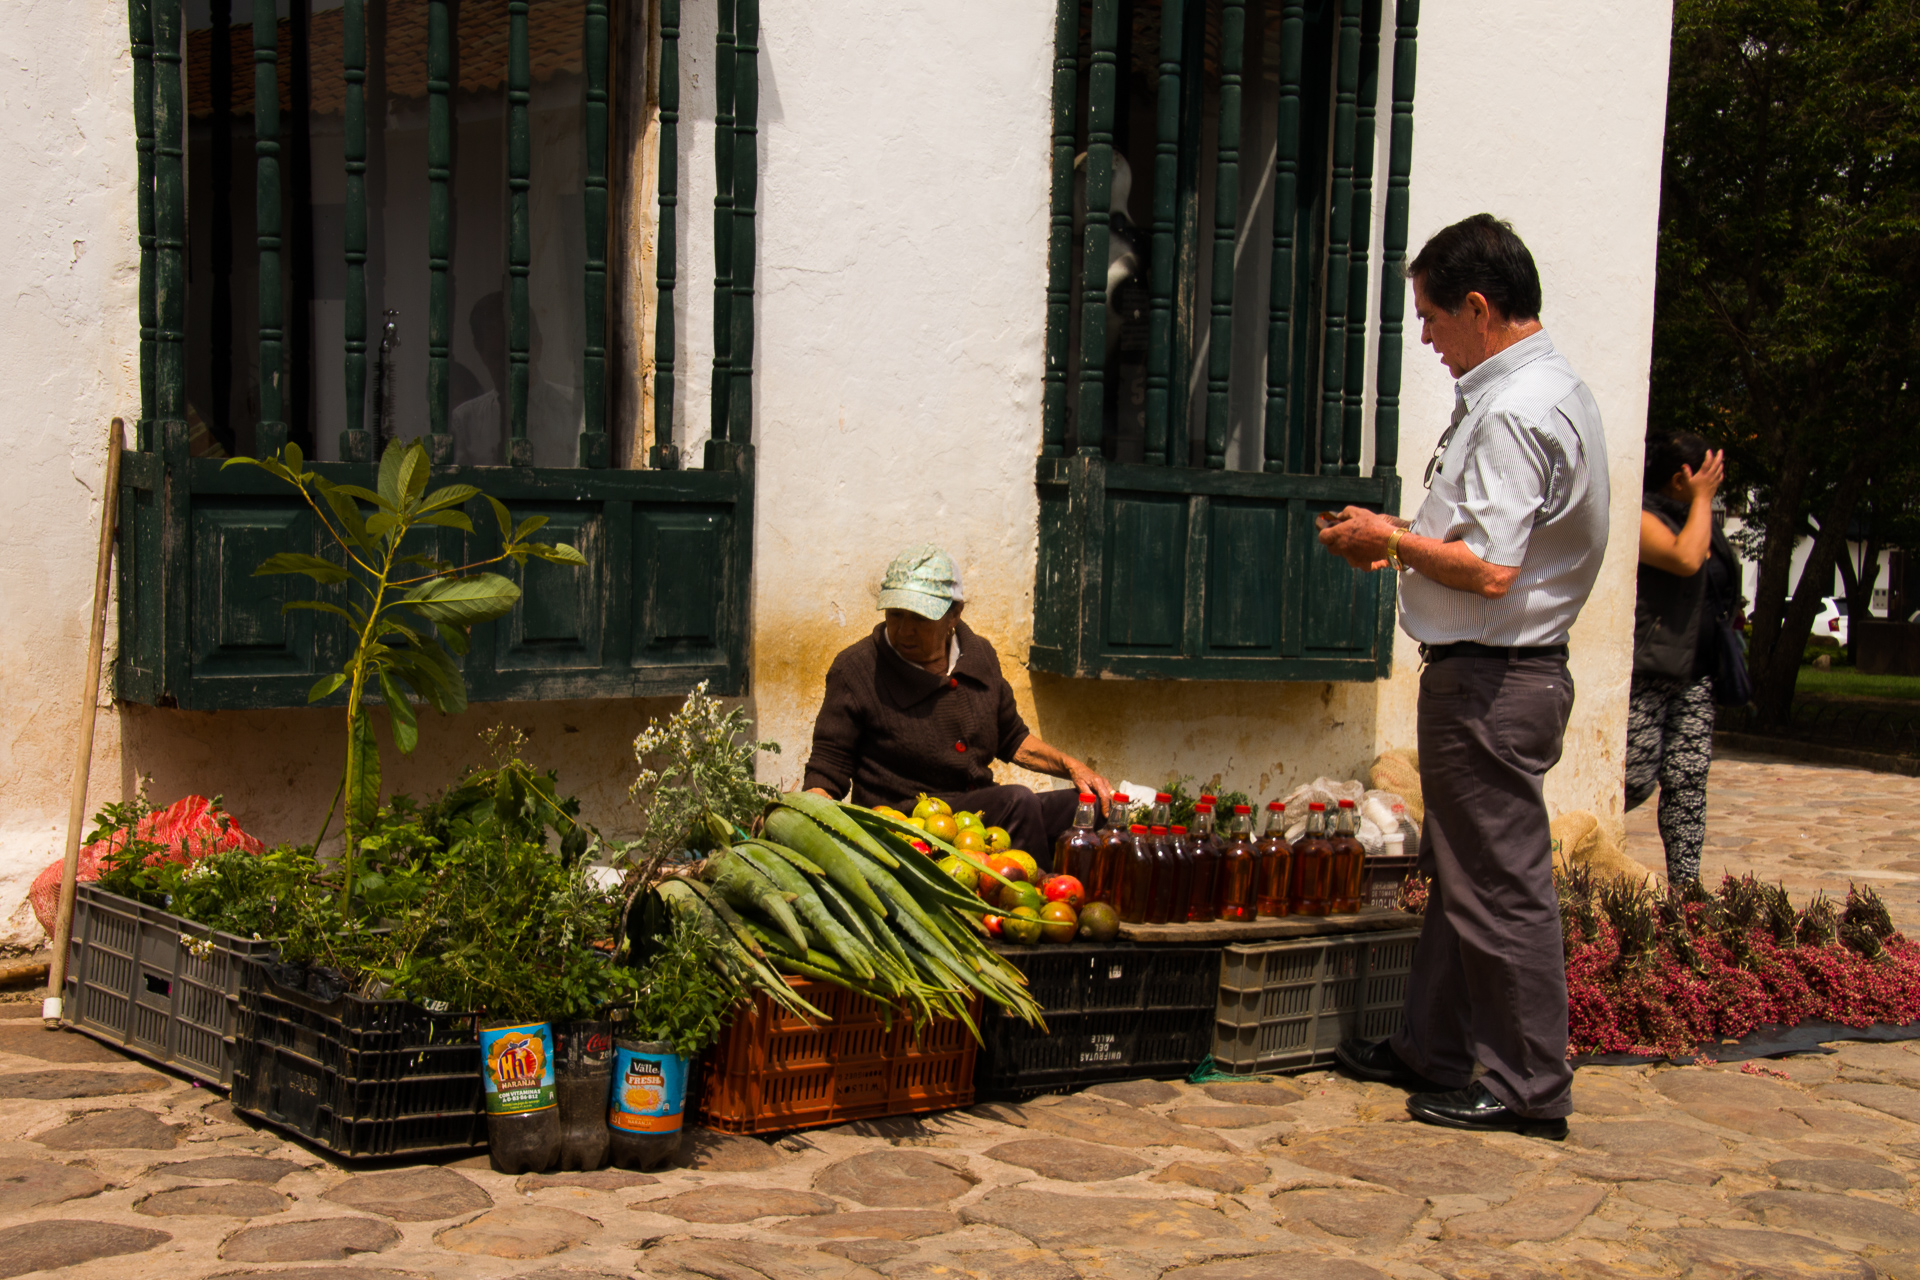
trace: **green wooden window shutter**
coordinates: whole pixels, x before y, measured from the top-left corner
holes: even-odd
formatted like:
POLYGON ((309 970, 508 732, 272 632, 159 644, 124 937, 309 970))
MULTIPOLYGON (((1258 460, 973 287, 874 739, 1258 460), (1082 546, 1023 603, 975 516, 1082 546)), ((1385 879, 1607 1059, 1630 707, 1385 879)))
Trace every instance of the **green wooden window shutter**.
MULTIPOLYGON (((499 11, 442 0, 344 1, 339 10, 277 21, 265 5, 244 32, 230 26, 231 3, 213 0, 213 28, 182 41, 182 0, 130 0, 141 264, 139 306, 142 403, 134 451, 122 466, 119 694, 124 699, 194 708, 302 706, 315 674, 342 662, 346 640, 326 614, 282 611, 292 579, 252 575, 275 552, 327 550, 310 513, 267 476, 204 456, 211 426, 189 421, 188 384, 213 381, 221 367, 187 330, 187 197, 187 119, 180 50, 206 59, 208 77, 235 96, 232 49, 251 54, 250 95, 233 97, 253 114, 255 438, 261 451, 279 447, 308 415, 300 399, 306 356, 289 324, 309 298, 293 285, 311 256, 336 255, 341 313, 337 364, 322 354, 315 377, 333 377, 343 399, 338 461, 316 464, 336 480, 372 487, 374 455, 397 428, 376 388, 378 361, 369 310, 372 180, 380 176, 367 122, 385 118, 394 24, 415 23, 425 148, 418 157, 424 256, 402 261, 389 244, 385 272, 411 272, 425 298, 424 433, 441 476, 478 485, 520 515, 546 515, 552 535, 583 550, 585 569, 537 563, 515 570, 523 595, 513 615, 474 630, 466 667, 472 700, 627 697, 682 693, 704 679, 720 694, 745 692, 753 488, 752 407, 758 36, 758 0, 719 0, 728 117, 721 141, 729 196, 714 277, 725 298, 721 412, 700 469, 683 469, 674 441, 673 350, 678 200, 679 0, 660 0, 657 380, 653 422, 633 424, 650 462, 646 469, 613 469, 607 386, 609 175, 614 46, 643 53, 643 32, 616 43, 615 28, 646 16, 642 7, 601 0, 570 6, 511 0, 499 11), (461 77, 463 24, 505 21, 502 240, 505 466, 454 466, 455 281, 460 229, 453 202, 460 178, 455 96, 471 88, 461 77), (564 12, 578 12, 583 161, 578 209, 585 250, 579 297, 580 420, 577 466, 534 465, 535 372, 533 192, 536 138, 535 27, 564 12), (337 83, 309 86, 339 110, 342 199, 336 231, 290 242, 302 205, 308 117, 309 20, 339 23, 337 83)), ((458 562, 491 554, 498 532, 482 501, 468 510, 477 531, 423 530, 419 552, 458 562)), ((230 129, 236 116, 225 96, 212 109, 215 127, 230 129)), ((223 190, 209 225, 231 229, 223 190)))
POLYGON ((1056 13, 1051 197, 1033 668, 1076 677, 1319 680, 1378 680, 1390 671, 1395 597, 1390 575, 1357 573, 1318 548, 1314 514, 1346 505, 1398 509, 1398 405, 1418 0, 1399 0, 1394 9, 1389 136, 1377 312, 1372 274, 1375 133, 1381 87, 1383 0, 1290 1, 1252 9, 1241 0, 1060 0, 1056 13), (1368 324, 1377 323, 1371 467, 1365 467, 1368 324), (1126 175, 1142 175, 1151 195, 1118 203, 1126 175), (1245 136, 1250 120, 1271 143, 1272 169, 1245 136), (1270 192, 1251 213, 1240 193, 1270 192), (1150 119, 1150 137, 1122 128, 1150 119))

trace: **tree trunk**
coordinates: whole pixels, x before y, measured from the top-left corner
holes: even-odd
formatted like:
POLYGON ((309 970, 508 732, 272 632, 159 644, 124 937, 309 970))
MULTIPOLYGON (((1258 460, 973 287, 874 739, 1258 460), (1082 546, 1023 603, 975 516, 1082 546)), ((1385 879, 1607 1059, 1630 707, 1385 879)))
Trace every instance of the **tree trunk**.
MULTIPOLYGON (((1758 724, 1766 728, 1783 728, 1790 722, 1792 701, 1800 663, 1815 618, 1845 546, 1845 531, 1865 488, 1869 464, 1864 455, 1858 455, 1834 491, 1825 510, 1819 513, 1819 529, 1791 600, 1766 599, 1765 564, 1761 589, 1763 608, 1771 608, 1780 621, 1764 665, 1752 671, 1758 724)), ((1799 525, 1779 517, 1769 530, 1766 554, 1772 556, 1776 532, 1799 525)))
POLYGON ((1846 654, 1848 663, 1856 663, 1855 649, 1860 624, 1871 618, 1871 601, 1879 575, 1879 557, 1881 549, 1869 523, 1868 535, 1863 545, 1862 563, 1857 571, 1852 561, 1850 547, 1844 546, 1837 560, 1848 610, 1848 635, 1846 654))

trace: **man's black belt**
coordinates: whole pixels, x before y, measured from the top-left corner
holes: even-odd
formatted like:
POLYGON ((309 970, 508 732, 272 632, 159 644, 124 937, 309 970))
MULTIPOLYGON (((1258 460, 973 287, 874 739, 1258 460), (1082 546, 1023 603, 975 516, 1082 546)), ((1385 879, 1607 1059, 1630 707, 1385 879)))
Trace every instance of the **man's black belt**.
POLYGON ((1493 658, 1508 661, 1531 658, 1548 657, 1567 658, 1569 650, 1566 644, 1543 646, 1490 646, 1473 642, 1457 642, 1443 645, 1421 645, 1420 650, 1424 661, 1429 664, 1456 657, 1493 658))

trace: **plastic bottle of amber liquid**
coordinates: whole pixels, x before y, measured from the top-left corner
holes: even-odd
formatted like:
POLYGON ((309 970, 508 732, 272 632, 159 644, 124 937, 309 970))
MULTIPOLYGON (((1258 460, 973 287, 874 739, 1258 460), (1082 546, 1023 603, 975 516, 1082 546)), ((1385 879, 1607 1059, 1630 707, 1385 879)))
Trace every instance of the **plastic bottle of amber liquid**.
POLYGON ((1250 805, 1235 805, 1227 842, 1222 851, 1219 874, 1219 919, 1231 921, 1252 921, 1257 915, 1257 851, 1252 839, 1250 805))
POLYGON ((1099 834, 1094 883, 1082 882, 1087 899, 1104 902, 1118 909, 1118 891, 1120 868, 1133 842, 1130 827, 1132 816, 1130 797, 1124 793, 1114 793, 1110 801, 1107 825, 1099 834))
POLYGON ((1080 792, 1072 826, 1056 840, 1052 866, 1057 873, 1069 875, 1079 879, 1089 901, 1094 899, 1100 839, 1094 828, 1097 821, 1096 798, 1092 793, 1080 792))
POLYGON ((1292 911, 1296 914, 1322 917, 1331 910, 1332 889, 1330 877, 1333 851, 1326 835, 1325 804, 1310 803, 1306 829, 1302 837, 1293 847, 1293 866, 1292 911))
POLYGON ((1268 805, 1266 830, 1256 845, 1259 856, 1259 879, 1257 887, 1257 909, 1260 916, 1283 916, 1288 914, 1291 897, 1291 878, 1292 848, 1285 835, 1286 824, 1284 803, 1276 800, 1268 805))
POLYGON ((1335 827, 1328 840, 1332 852, 1330 877, 1331 911, 1335 913, 1356 913, 1363 904, 1365 848, 1357 838, 1357 812, 1353 801, 1342 799, 1339 804, 1335 827))
POLYGON ((1129 839, 1124 847, 1118 849, 1117 893, 1113 903, 1118 919, 1124 923, 1146 923, 1151 899, 1155 861, 1155 844, 1146 825, 1135 823, 1129 827, 1129 839))
POLYGON ((1220 844, 1214 832, 1214 805, 1208 800, 1196 805, 1193 829, 1187 840, 1187 849, 1192 869, 1192 882, 1186 918, 1190 921, 1211 921, 1218 916, 1217 874, 1220 860, 1220 844))
POLYGON ((1184 905, 1184 899, 1177 899, 1182 858, 1167 826, 1155 824, 1150 827, 1149 842, 1152 854, 1153 870, 1145 923, 1163 924, 1176 921, 1175 910, 1184 905))
POLYGON ((1187 826, 1175 825, 1170 828, 1168 843, 1175 856, 1175 876, 1170 921, 1175 924, 1188 920, 1194 887, 1195 867, 1192 837, 1187 826))

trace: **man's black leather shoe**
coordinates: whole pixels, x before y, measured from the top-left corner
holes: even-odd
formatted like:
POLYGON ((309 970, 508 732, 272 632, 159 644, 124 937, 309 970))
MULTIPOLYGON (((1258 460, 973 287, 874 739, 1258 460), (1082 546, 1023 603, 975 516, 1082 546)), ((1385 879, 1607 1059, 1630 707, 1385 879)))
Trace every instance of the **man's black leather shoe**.
POLYGON ((1403 1061, 1392 1048, 1389 1040, 1368 1041, 1355 1038, 1342 1041, 1335 1048, 1336 1061, 1351 1074, 1363 1080, 1407 1086, 1421 1090, 1439 1092, 1443 1087, 1423 1077, 1403 1061))
POLYGON ((1555 1141, 1566 1140, 1569 1126, 1564 1118, 1538 1119, 1521 1116, 1497 1100, 1480 1081, 1475 1081, 1463 1089, 1449 1092, 1412 1094, 1407 1101, 1408 1112, 1418 1121, 1452 1128, 1479 1131, 1508 1131, 1555 1141))

